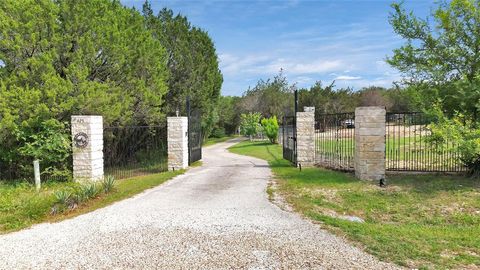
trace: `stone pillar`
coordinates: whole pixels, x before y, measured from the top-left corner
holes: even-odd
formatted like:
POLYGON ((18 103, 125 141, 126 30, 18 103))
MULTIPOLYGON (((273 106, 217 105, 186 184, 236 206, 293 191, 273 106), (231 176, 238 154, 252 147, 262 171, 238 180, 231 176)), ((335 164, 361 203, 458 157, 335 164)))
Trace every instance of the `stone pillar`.
POLYGON ((71 119, 72 141, 73 147, 73 175, 74 181, 82 182, 87 181, 95 181, 102 180, 104 176, 103 144, 103 116, 72 116, 71 119))
POLYGON ((188 117, 167 117, 167 129, 168 137, 167 135, 168 145, 168 170, 175 170, 184 169, 188 167, 188 117))
POLYGON ((315 161, 315 107, 305 107, 303 112, 297 112, 296 117, 297 141, 297 163, 304 167, 310 167, 314 165, 315 161))
POLYGON ((355 111, 355 173, 356 177, 362 180, 368 180, 377 181, 385 177, 385 147, 386 111, 384 107, 358 107, 355 111))

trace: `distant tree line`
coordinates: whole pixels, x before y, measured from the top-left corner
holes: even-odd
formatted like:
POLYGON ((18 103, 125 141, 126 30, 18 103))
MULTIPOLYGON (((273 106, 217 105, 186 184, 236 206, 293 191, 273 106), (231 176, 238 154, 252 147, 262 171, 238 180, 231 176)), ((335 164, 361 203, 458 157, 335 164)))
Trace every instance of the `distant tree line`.
POLYGON ((395 112, 404 112, 421 110, 421 106, 412 95, 411 90, 399 87, 387 88, 371 86, 360 89, 355 91, 351 88, 336 88, 334 82, 325 86, 319 81, 309 88, 297 88, 295 84, 289 84, 286 78, 281 71, 271 79, 261 80, 252 88, 247 89, 241 97, 222 97, 219 102, 219 109, 221 112, 220 120, 217 124, 217 128, 223 129, 226 133, 234 133, 240 124, 240 115, 249 112, 258 112, 265 118, 276 116, 281 123, 283 116, 293 116, 294 108, 294 91, 298 90, 298 109, 303 112, 303 107, 315 107, 316 111, 316 115, 349 112, 353 112, 357 106, 384 106, 388 111, 395 112))
POLYGON ((144 4, 142 13, 134 9, 125 7, 117 0, 92 0, 88 1, 66 0, 5 0, 0 2, 0 172, 30 170, 30 161, 34 158, 40 158, 47 163, 55 161, 65 164, 70 152, 68 123, 72 114, 90 114, 103 115, 105 126, 120 125, 150 125, 166 123, 166 116, 175 114, 175 110, 185 113, 185 96, 191 96, 192 104, 202 110, 204 131, 209 134, 218 118, 216 107, 223 79, 218 66, 218 59, 213 42, 206 31, 191 25, 187 18, 165 8, 155 15, 148 1, 144 4))

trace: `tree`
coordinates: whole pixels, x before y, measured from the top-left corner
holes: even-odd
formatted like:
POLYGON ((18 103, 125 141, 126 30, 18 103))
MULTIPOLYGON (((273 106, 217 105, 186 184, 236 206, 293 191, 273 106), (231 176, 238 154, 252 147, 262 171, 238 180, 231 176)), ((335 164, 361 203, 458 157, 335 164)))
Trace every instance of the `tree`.
POLYGON ((241 102, 242 111, 247 112, 254 111, 258 111, 266 117, 275 116, 283 117, 285 115, 293 115, 294 99, 293 93, 295 89, 295 85, 289 85, 287 80, 282 71, 272 79, 260 80, 257 82, 256 86, 246 91, 243 96, 241 102))
POLYGON ((334 89, 335 86, 333 81, 329 86, 324 87, 320 81, 318 81, 309 89, 303 89, 299 90, 299 108, 302 108, 306 106, 311 107, 315 107, 315 115, 334 113, 353 112, 358 103, 358 98, 350 88, 344 89, 334 89))
POLYGON ((167 57, 165 49, 159 40, 154 39, 151 32, 145 28, 144 18, 136 11, 122 6, 119 1, 107 0, 78 1, 72 0, 27 0, 23 1, 5 0, 0 5, 0 59, 4 63, 0 70, 0 172, 10 171, 20 178, 29 168, 31 159, 41 150, 43 155, 54 156, 63 151, 63 145, 58 138, 69 137, 68 124, 72 114, 99 114, 104 116, 105 125, 152 124, 165 122, 165 114, 161 109, 167 89, 168 70, 165 64, 167 57), (40 147, 39 139, 50 144, 36 150, 29 146, 40 147))
POLYGON ((224 96, 220 96, 217 107, 218 115, 219 119, 215 126, 212 132, 212 136, 214 132, 216 137, 223 136, 233 134, 235 133, 240 123, 240 114, 238 113, 237 104, 241 97, 224 96))
POLYGON ((241 120, 240 125, 241 133, 246 136, 249 136, 250 140, 252 140, 252 137, 258 133, 260 126, 260 122, 261 114, 257 112, 254 113, 242 114, 241 115, 241 120))
POLYGON ((453 0, 448 3, 442 1, 432 13, 430 19, 420 19, 411 12, 407 12, 400 3, 391 4, 394 10, 390 15, 390 23, 396 33, 406 40, 406 44, 395 50, 393 57, 388 59, 388 63, 403 73, 407 84, 415 92, 420 96, 416 99, 425 107, 431 108, 435 103, 439 103, 444 111, 453 116, 456 110, 478 121, 479 115, 480 93, 477 86, 480 81, 479 77, 480 65, 480 0, 453 0))
POLYGON ((279 127, 276 116, 273 116, 269 118, 263 118, 261 122, 263 129, 265 133, 269 139, 271 143, 277 143, 277 139, 278 135, 279 127))
POLYGON ((166 63, 170 72, 170 76, 167 81, 169 90, 166 96, 166 104, 162 107, 165 114, 173 114, 178 109, 185 112, 185 101, 187 96, 189 96, 193 107, 201 110, 202 114, 202 125, 203 131, 207 138, 209 134, 214 127, 218 118, 216 108, 223 80, 223 77, 219 69, 219 65, 218 58, 214 44, 207 32, 197 27, 192 26, 186 17, 179 14, 175 16, 172 10, 164 8, 155 16, 150 4, 147 0, 143 6, 143 14, 146 26, 152 33, 153 37, 166 47, 168 57, 166 63))
POLYGON ((379 87, 367 87, 369 88, 364 88, 359 91, 359 105, 362 106, 379 106, 386 107, 388 110, 392 105, 390 101, 386 95, 386 89, 379 87))

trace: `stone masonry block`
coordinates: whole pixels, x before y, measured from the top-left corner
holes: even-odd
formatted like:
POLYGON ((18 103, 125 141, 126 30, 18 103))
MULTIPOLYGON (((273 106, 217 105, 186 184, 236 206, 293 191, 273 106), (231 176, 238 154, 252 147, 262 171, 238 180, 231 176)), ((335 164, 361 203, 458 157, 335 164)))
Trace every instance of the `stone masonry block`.
POLYGON ((167 122, 168 158, 168 170, 176 170, 188 168, 188 117, 167 117, 167 122))
POLYGON ((103 153, 103 116, 71 116, 71 125, 73 146, 73 175, 75 181, 97 181, 103 179, 104 174, 103 153))
POLYGON ((297 163, 304 167, 314 166, 315 161, 315 142, 314 144, 315 136, 315 107, 305 107, 303 112, 297 112, 296 116, 297 130, 297 163))
POLYGON ((385 176, 385 122, 386 112, 384 107, 360 107, 355 109, 355 173, 357 178, 364 180, 373 180, 377 181, 385 176))

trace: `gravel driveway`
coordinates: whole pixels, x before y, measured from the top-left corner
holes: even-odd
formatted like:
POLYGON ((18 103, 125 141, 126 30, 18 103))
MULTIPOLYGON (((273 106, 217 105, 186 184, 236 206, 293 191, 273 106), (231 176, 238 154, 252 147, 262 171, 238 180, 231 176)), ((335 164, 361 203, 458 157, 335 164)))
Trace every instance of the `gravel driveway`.
POLYGON ((0 269, 79 269, 133 269, 228 269, 387 269, 396 267, 381 262, 360 250, 351 246, 340 238, 333 236, 295 214, 284 211, 268 201, 265 190, 271 174, 265 161, 229 153, 226 149, 236 141, 228 141, 204 149, 204 165, 175 178, 160 186, 110 206, 69 220, 53 224, 41 224, 22 231, 0 236, 0 269))

